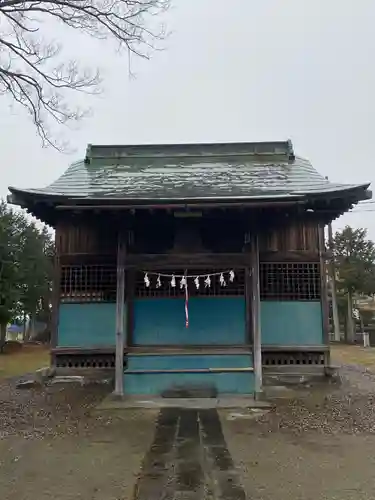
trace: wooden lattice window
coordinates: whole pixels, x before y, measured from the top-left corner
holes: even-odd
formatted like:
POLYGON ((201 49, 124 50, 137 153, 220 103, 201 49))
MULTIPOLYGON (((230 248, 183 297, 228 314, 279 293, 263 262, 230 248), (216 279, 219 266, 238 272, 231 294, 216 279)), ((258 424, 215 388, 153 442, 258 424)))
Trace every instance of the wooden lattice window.
MULTIPOLYGON (((233 282, 230 282, 228 277, 229 271, 224 273, 226 282, 226 286, 221 286, 219 279, 222 269, 187 269, 188 276, 202 276, 199 289, 197 289, 194 283, 194 278, 188 278, 188 291, 190 297, 199 296, 239 296, 244 295, 244 269, 234 269, 235 276, 233 282), (204 280, 207 275, 211 275, 211 286, 205 288, 204 280), (215 273, 219 274, 212 276, 215 273)), ((163 275, 171 275, 172 271, 160 271, 160 277, 161 287, 157 286, 158 271, 154 273, 149 273, 148 276, 150 280, 150 286, 146 287, 144 281, 145 272, 137 272, 136 276, 135 297, 168 297, 183 298, 185 292, 180 287, 180 278, 176 278, 176 287, 171 287, 171 278, 163 275)), ((177 276, 181 276, 185 274, 186 270, 182 269, 177 269, 172 272, 177 276)))
POLYGON ((320 272, 320 267, 319 263, 260 263, 260 292, 261 300, 294 300, 299 301, 320 300, 321 295, 320 272))
POLYGON ((60 289, 60 300, 63 302, 112 302, 116 301, 116 292, 117 274, 115 265, 77 265, 75 266, 62 266, 61 270, 60 289))

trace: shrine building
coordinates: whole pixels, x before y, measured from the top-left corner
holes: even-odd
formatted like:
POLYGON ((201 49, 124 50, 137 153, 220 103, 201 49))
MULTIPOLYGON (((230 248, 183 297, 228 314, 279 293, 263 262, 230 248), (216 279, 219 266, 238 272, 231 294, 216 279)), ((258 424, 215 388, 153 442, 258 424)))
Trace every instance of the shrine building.
POLYGON ((53 366, 64 372, 112 370, 116 375, 115 393, 122 395, 165 395, 175 390, 189 392, 190 388, 209 387, 218 394, 260 394, 265 375, 287 372, 324 374, 330 365, 326 262, 324 231, 326 225, 361 201, 370 198, 369 184, 349 185, 331 182, 317 172, 308 160, 295 156, 291 141, 282 142, 114 146, 88 145, 84 160, 73 163, 60 178, 47 187, 39 189, 10 188, 9 200, 56 230, 56 249, 53 311, 54 317, 51 353, 53 366))

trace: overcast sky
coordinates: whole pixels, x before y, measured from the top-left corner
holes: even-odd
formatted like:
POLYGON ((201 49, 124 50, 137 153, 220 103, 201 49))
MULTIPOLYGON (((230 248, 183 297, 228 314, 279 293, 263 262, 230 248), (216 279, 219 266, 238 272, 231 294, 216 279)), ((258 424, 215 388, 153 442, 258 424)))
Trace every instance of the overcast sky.
MULTIPOLYGON (((7 98, 0 97, 1 162, 0 181, 0 196, 6 196, 8 184, 20 187, 41 187, 51 182, 63 172, 71 161, 83 157, 87 143, 154 143, 248 141, 292 139, 296 154, 307 157, 320 172, 335 181, 353 183, 369 181, 375 183, 374 155, 375 109, 375 33, 374 29, 375 0, 173 0, 173 7, 164 19, 172 33, 165 44, 165 50, 154 54, 152 61, 134 61, 135 79, 129 79, 127 57, 116 55, 111 44, 99 43, 81 35, 62 32, 66 52, 82 59, 83 63, 100 67, 105 78, 105 89, 102 97, 80 96, 83 105, 92 107, 93 115, 80 124, 79 129, 69 133, 70 142, 76 151, 71 156, 43 148, 27 116, 17 108, 9 110, 7 98)), ((375 239, 375 204, 370 204, 340 219, 336 227, 348 224, 368 227, 370 236, 375 239)))

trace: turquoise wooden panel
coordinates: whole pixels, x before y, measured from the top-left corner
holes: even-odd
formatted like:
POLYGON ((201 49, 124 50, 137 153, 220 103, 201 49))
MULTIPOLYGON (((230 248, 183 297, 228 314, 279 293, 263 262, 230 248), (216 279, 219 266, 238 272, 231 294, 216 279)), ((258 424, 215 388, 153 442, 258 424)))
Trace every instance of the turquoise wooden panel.
MULTIPOLYGON (((248 394, 254 392, 254 377, 252 372, 238 373, 169 373, 129 374, 125 373, 124 377, 125 390, 126 394, 143 394, 156 395, 174 386, 195 385, 214 385, 219 393, 234 393, 248 394)), ((159 370, 184 369, 188 370, 214 368, 241 368, 252 367, 252 354, 224 355, 211 355, 187 354, 189 355, 141 356, 129 355, 127 370, 159 370)))
POLYGON ((261 301, 261 326, 262 344, 297 345, 319 345, 323 344, 322 314, 321 302, 275 301, 261 301))
POLYGON ((124 374, 124 389, 126 394, 133 395, 159 395, 164 391, 174 386, 209 385, 214 385, 219 394, 250 394, 254 392, 254 374, 250 372, 238 373, 188 373, 166 374, 124 374))
POLYGON ((59 313, 58 342, 58 346, 63 347, 93 347, 110 346, 115 345, 115 328, 116 304, 112 303, 83 303, 79 304, 60 304, 59 313))
POLYGON ((221 355, 201 355, 197 354, 191 355, 168 355, 158 356, 147 355, 137 356, 128 354, 128 370, 135 370, 190 369, 225 368, 241 368, 253 366, 251 354, 221 355))
POLYGON ((201 297, 189 299, 189 329, 185 325, 185 318, 184 299, 165 298, 145 299, 136 299, 134 305, 134 344, 145 345, 182 344, 188 345, 195 344, 217 345, 245 344, 245 299, 241 297, 201 297))

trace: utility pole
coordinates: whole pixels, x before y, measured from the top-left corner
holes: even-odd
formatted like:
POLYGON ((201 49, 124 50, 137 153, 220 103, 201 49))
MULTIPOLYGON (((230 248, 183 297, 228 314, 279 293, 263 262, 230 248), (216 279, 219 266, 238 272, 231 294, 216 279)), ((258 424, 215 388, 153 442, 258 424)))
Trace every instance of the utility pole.
MULTIPOLYGON (((330 280, 331 295, 332 315, 333 324, 334 340, 336 342, 341 342, 341 336, 339 319, 337 303, 336 282, 336 273, 334 257, 334 243, 332 226, 332 222, 328 222, 328 241, 331 257, 330 255, 328 270, 329 270, 330 280)), ((325 179, 328 181, 328 177, 326 175, 325 179)))
POLYGON ((334 245, 332 225, 331 221, 328 225, 328 237, 329 247, 331 251, 331 255, 329 269, 331 288, 331 295, 332 313, 333 319, 334 339, 336 342, 340 342, 341 338, 339 319, 338 312, 337 302, 336 283, 336 272, 333 251, 334 245))

